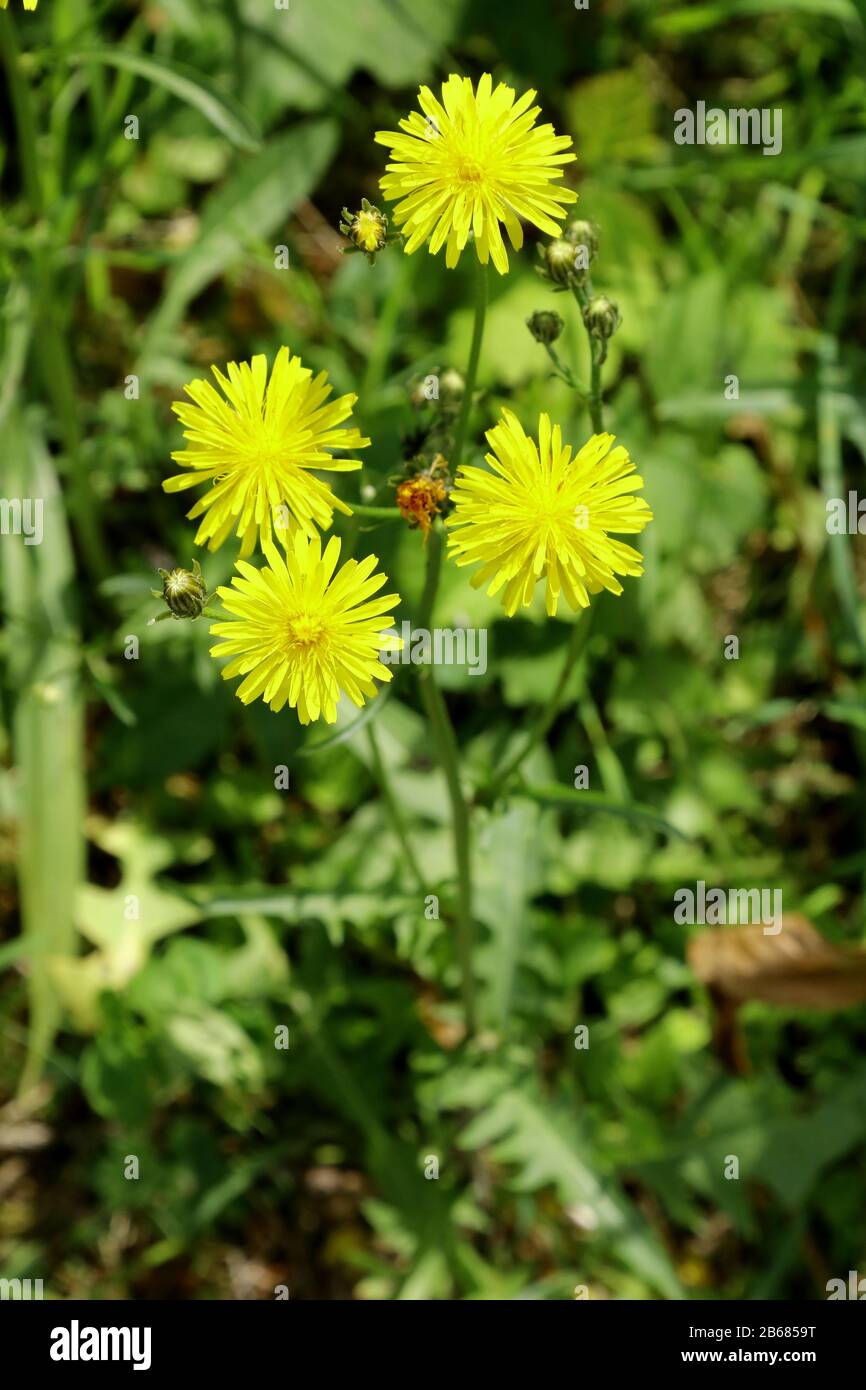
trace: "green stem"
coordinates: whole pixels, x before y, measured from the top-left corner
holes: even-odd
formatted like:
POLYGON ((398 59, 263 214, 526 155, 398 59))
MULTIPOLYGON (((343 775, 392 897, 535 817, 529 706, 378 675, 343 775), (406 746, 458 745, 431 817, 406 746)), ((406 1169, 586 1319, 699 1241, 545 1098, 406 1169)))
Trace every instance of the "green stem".
POLYGON ((488 300, 488 290, 487 267, 478 262, 477 270, 475 312, 469 359, 465 377, 464 393, 455 432, 454 445, 450 462, 452 477, 459 467, 465 443, 472 406, 485 322, 488 300))
POLYGON ((243 21, 238 0, 224 0, 224 7, 229 26, 231 30, 234 61, 234 93, 238 99, 242 98, 245 87, 245 54, 243 21))
POLYGON ((36 134, 28 88, 22 73, 20 55, 16 37, 13 16, 9 12, 0 14, 0 47, 7 74, 10 97, 19 138, 19 154, 25 190, 35 218, 39 218, 43 210, 43 199, 36 140, 36 134))
POLYGON ((586 644, 591 624, 591 615, 588 610, 572 624, 563 664, 557 683, 533 724, 525 740, 495 777, 490 780, 479 792, 477 800, 490 805, 501 793, 535 747, 545 738, 559 711, 560 703, 575 665, 586 644))
POLYGON ((351 502, 350 505, 354 514, 364 517, 395 521, 400 519, 401 514, 398 508, 386 506, 369 506, 351 502))
MULTIPOLYGON (((459 747, 443 696, 435 681, 432 664, 419 667, 419 691, 430 725, 439 761, 445 776, 452 813, 452 826, 457 884, 456 943, 467 1029, 471 1035, 476 1027, 475 992, 472 964, 474 927, 472 913, 471 824, 470 810, 461 785, 459 770, 459 747)), ((419 614, 421 629, 429 630, 440 575, 442 555, 442 530, 434 525, 427 542, 427 567, 419 614)))
POLYGON ((590 390, 588 402, 592 425, 595 433, 604 433, 603 408, 601 389, 601 344, 590 335, 591 350, 592 354, 590 385, 590 390))
POLYGON ((400 845, 405 861, 420 891, 422 898, 426 896, 427 886, 411 841, 404 817, 383 759, 377 735, 373 726, 368 724, 367 735, 370 748, 373 768, 392 826, 400 845))
POLYGON ((554 348, 551 344, 545 343, 544 348, 555 369, 557 374, 569 387, 577 392, 584 400, 588 398, 588 392, 574 376, 569 367, 563 362, 554 348))
MULTIPOLYGON (((606 344, 597 338, 586 329, 591 356, 590 389, 587 401, 594 433, 604 433, 602 389, 601 380, 601 369, 606 356, 606 344)), ((591 280, 587 274, 584 282, 575 284, 573 292, 581 312, 581 320, 586 328, 585 312, 593 293, 591 280)))

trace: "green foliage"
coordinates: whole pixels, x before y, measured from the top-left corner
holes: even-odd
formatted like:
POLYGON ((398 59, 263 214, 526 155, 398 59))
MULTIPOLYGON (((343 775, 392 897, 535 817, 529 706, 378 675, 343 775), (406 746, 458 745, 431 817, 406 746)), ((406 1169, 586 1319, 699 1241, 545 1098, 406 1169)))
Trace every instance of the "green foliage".
MULTIPOLYGON (((508 0, 324 0, 283 11, 257 3, 42 4, 34 15, 0 11, 6 68, 18 39, 33 117, 30 145, 15 88, 0 157, 0 402, 4 495, 45 498, 45 545, 0 534, 4 672, 0 689, 0 901, 10 917, 0 944, 3 1132, 24 1113, 48 1125, 47 1146, 9 1160, 13 1194, 0 1224, 0 1274, 46 1271, 55 1297, 269 1297, 284 1283, 295 1298, 478 1299, 647 1298, 810 1298, 865 1257, 863 1015, 746 1004, 738 1020, 752 1069, 730 1074, 713 1003, 686 961, 690 929, 673 923, 672 894, 682 884, 775 885, 835 943, 863 942, 864 558, 862 535, 827 536, 824 499, 862 488, 866 441, 863 244, 864 7, 838 0, 531 8, 508 0), (361 474, 338 477, 339 495, 384 509, 426 417, 408 402, 412 382, 466 363, 472 331, 470 259, 341 255, 339 212, 377 194, 386 156, 373 133, 396 127, 420 84, 487 69, 519 90, 535 87, 544 118, 575 137, 577 213, 600 226, 595 282, 623 314, 603 372, 605 423, 638 462, 655 520, 639 540, 647 572, 620 598, 600 594, 557 715, 506 788, 495 786, 558 682, 571 627, 536 604, 515 620, 446 559, 432 621, 486 629, 487 671, 437 670, 458 731, 461 781, 473 804, 478 1032, 466 1037, 455 943, 456 884, 448 793, 413 669, 396 665, 388 695, 315 728, 236 700, 209 657, 208 618, 151 625, 157 569, 193 560, 186 498, 160 492, 181 435, 170 405, 188 380, 285 344, 357 398, 357 423, 372 440, 361 474), (783 108, 784 152, 674 145, 673 112, 696 103, 783 108), (405 835, 378 785, 372 729, 405 835)), ((586 406, 523 325, 538 308, 562 312, 561 356, 586 383, 592 367, 577 305, 538 277, 531 231, 492 296, 467 460, 477 464, 503 403, 529 425, 548 410, 576 445, 591 433, 586 406)), ((345 556, 374 552, 402 598, 398 621, 418 616, 427 550, 420 534, 374 512, 336 521, 345 556)), ((233 556, 199 554, 209 593, 229 580, 233 556)))

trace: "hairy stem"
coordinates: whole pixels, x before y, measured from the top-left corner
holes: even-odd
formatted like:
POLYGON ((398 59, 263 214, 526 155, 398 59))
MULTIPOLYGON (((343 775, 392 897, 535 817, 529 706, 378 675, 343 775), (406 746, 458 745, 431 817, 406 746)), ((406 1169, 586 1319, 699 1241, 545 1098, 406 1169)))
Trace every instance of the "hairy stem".
POLYGON ((602 345, 595 339, 590 337, 592 357, 591 367, 590 390, 588 402, 592 426, 595 433, 604 433, 603 406, 601 388, 601 370, 602 360, 600 353, 602 345))
POLYGON ((574 295, 581 312, 581 320, 586 328, 591 357, 590 388, 587 400, 592 426, 595 433, 604 433, 601 369, 606 356, 606 344, 591 333, 586 326, 585 312, 593 293, 591 280, 587 274, 584 282, 578 282, 574 287, 574 295))

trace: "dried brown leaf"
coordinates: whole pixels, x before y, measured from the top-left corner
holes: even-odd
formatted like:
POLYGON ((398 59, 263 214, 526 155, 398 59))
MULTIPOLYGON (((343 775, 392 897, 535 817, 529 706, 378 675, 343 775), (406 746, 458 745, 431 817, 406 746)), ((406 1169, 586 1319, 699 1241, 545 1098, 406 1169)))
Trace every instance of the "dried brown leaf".
POLYGON ((826 940, 804 916, 797 914, 785 915, 780 933, 767 935, 760 924, 722 927, 703 932, 690 939, 687 950, 688 961, 699 979, 716 992, 738 1002, 757 1000, 783 1006, 826 1009, 847 1008, 866 1000, 866 951, 853 947, 839 947, 826 940))

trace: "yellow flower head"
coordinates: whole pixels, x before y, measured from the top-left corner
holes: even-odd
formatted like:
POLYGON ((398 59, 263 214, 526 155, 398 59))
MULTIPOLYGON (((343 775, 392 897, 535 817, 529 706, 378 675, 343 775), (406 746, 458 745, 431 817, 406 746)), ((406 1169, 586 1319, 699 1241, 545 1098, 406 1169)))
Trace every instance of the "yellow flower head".
POLYGON ((172 454, 173 460, 192 471, 163 481, 166 492, 176 492, 205 483, 213 484, 187 515, 191 518, 203 516, 195 542, 216 550, 233 530, 241 540, 241 557, 251 555, 258 537, 264 547, 275 531, 286 542, 297 529, 310 536, 331 526, 334 508, 350 516, 352 510, 309 470, 350 471, 361 467, 360 459, 334 459, 332 449, 359 449, 371 443, 355 428, 340 428, 358 398, 350 394, 328 403, 331 390, 325 371, 316 376, 283 346, 278 353, 268 382, 266 357, 258 355, 249 363, 228 363, 228 378, 215 367, 211 368, 225 398, 206 380, 195 380, 183 388, 194 404, 175 402, 172 408, 184 426, 189 448, 172 454))
POLYGON ((501 275, 508 271, 508 258, 500 228, 503 222, 514 250, 523 245, 520 217, 553 236, 558 236, 565 205, 576 201, 577 193, 554 182, 562 177, 562 165, 575 159, 569 136, 557 136, 550 124, 534 126, 541 108, 530 105, 537 94, 531 89, 516 101, 514 90, 500 83, 494 90, 490 74, 482 75, 475 91, 469 78, 451 75, 443 85, 441 105, 428 87, 421 87, 417 98, 424 115, 414 112, 399 122, 402 132, 377 131, 375 141, 389 147, 393 159, 379 185, 389 201, 401 199, 394 211, 395 222, 407 238, 404 250, 410 255, 428 240, 430 255, 446 246, 446 266, 455 267, 471 233, 482 265, 491 259, 501 275))
POLYGON ((380 651, 401 649, 402 642, 387 630, 393 627, 392 611, 401 601, 395 593, 373 598, 387 581, 385 574, 375 573, 377 556, 348 561, 336 572, 341 541, 332 536, 323 554, 319 537, 307 538, 298 530, 283 556, 270 542, 264 547, 268 563, 262 570, 240 560, 231 587, 219 587, 218 594, 233 619, 212 624, 209 631, 223 640, 210 649, 213 656, 233 658, 222 672, 223 679, 245 676, 236 693, 245 705, 260 697, 277 713, 287 703, 296 710, 303 725, 322 717, 335 723, 337 702, 343 691, 357 707, 378 693, 373 678, 390 682, 391 670, 378 659, 380 651))
MULTIPOLYGON (((23 0, 24 9, 30 11, 36 10, 38 0, 23 0)), ((6 9, 8 4, 8 0, 0 0, 0 7, 6 9)))
POLYGON ((615 574, 642 575, 641 555, 631 547, 610 537, 610 532, 639 534, 653 517, 645 501, 632 495, 644 486, 624 446, 612 447, 614 436, 596 433, 572 459, 572 447, 562 444, 561 431, 543 412, 539 417, 538 444, 527 435, 513 413, 504 409, 502 421, 486 435, 492 451, 485 456, 493 472, 476 467, 462 467, 451 495, 454 511, 445 524, 456 532, 448 540, 458 565, 482 564, 472 581, 475 588, 489 581, 489 595, 503 589, 502 602, 508 617, 530 603, 538 579, 545 576, 547 613, 554 616, 561 592, 573 610, 589 606, 589 594, 605 589, 617 595, 623 590, 615 574))

